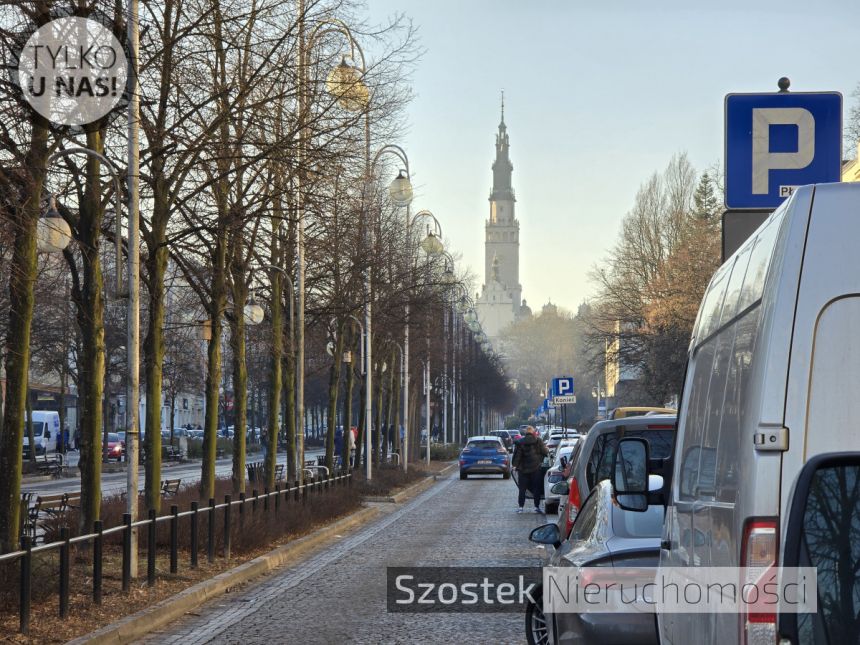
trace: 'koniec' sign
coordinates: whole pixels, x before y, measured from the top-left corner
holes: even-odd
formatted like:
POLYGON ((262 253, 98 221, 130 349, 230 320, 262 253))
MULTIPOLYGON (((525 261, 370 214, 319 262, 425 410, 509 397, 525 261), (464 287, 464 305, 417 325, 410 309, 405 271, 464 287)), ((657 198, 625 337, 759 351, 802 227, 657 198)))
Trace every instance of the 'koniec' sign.
POLYGON ((79 126, 99 120, 111 111, 123 97, 128 71, 127 60, 122 46, 110 29, 93 20, 77 17, 67 17, 54 20, 44 25, 32 34, 21 52, 18 67, 18 79, 24 97, 38 113, 55 124, 79 126))

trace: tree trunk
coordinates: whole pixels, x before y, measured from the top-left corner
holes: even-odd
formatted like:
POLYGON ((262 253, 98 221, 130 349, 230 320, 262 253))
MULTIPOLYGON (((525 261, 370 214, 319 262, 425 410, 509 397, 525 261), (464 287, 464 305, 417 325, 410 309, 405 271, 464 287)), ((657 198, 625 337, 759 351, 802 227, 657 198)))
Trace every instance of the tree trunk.
MULTIPOLYGON (((81 331, 82 344, 80 370, 83 401, 81 425, 82 447, 80 460, 81 478, 81 499, 80 530, 89 531, 100 515, 101 487, 101 439, 103 420, 102 402, 104 389, 105 363, 104 285, 100 259, 100 242, 102 218, 100 162, 92 157, 88 157, 86 165, 86 187, 78 225, 78 239, 82 260, 83 286, 78 302, 78 324, 81 331)), ((101 132, 97 130, 87 131, 87 147, 103 154, 103 141, 101 132)))
MULTIPOLYGON (((279 430, 279 417, 281 405, 282 375, 283 347, 283 332, 281 282, 282 277, 280 272, 273 270, 270 275, 272 294, 271 299, 272 355, 270 385, 268 396, 268 417, 267 421, 268 435, 268 450, 266 456, 266 481, 270 490, 274 490, 279 430)), ((273 263, 277 261, 277 256, 274 250, 271 259, 273 263)))
POLYGON ((35 464, 36 460, 37 447, 35 443, 35 437, 32 416, 32 398, 28 388, 28 392, 26 400, 26 421, 27 433, 30 451, 29 452, 29 461, 33 464, 35 464))
POLYGON ((245 491, 245 477, 248 395, 248 379, 246 354, 244 306, 248 296, 248 290, 245 284, 244 270, 234 268, 232 296, 234 304, 230 324, 230 338, 232 358, 234 429, 232 468, 232 478, 233 492, 237 494, 245 491))
POLYGON ((363 377, 359 395, 359 403, 358 407, 359 411, 358 419, 356 445, 356 452, 355 467, 360 468, 362 453, 365 446, 365 418, 366 412, 364 403, 366 387, 366 379, 363 377))
POLYGON ((384 440, 383 413, 383 396, 384 386, 382 376, 383 375, 382 366, 383 362, 381 354, 380 359, 377 364, 376 373, 373 381, 378 384, 375 408, 375 432, 373 436, 373 459, 375 463, 380 463, 380 452, 381 444, 384 440))
POLYGON ((144 263, 148 276, 149 295, 147 332, 144 342, 144 364, 146 387, 146 406, 145 431, 143 444, 146 453, 144 490, 146 507, 160 512, 161 496, 162 443, 161 434, 161 404, 163 393, 163 363, 165 350, 164 329, 166 309, 164 285, 168 259, 168 249, 166 245, 164 232, 160 231, 158 242, 154 243, 155 248, 150 248, 144 263))
POLYGON ((226 239, 222 230, 216 243, 213 272, 212 299, 210 303, 211 335, 207 349, 207 372, 205 388, 206 399, 204 420, 203 459, 201 468, 200 497, 205 500, 214 497, 215 481, 215 468, 219 403, 219 392, 222 373, 221 368, 222 353, 221 344, 222 322, 221 315, 226 297, 225 273, 226 255, 226 239))
POLYGON ((34 297, 33 288, 37 275, 36 244, 36 226, 41 207, 40 200, 43 188, 48 151, 47 146, 48 131, 44 121, 37 116, 32 124, 30 150, 26 160, 31 173, 27 198, 19 209, 14 209, 15 237, 9 269, 9 300, 16 305, 10 308, 5 351, 6 397, 2 431, 0 435, 0 551, 7 552, 18 548, 21 507, 20 498, 24 417, 28 386, 30 354, 30 336, 33 314, 34 297))

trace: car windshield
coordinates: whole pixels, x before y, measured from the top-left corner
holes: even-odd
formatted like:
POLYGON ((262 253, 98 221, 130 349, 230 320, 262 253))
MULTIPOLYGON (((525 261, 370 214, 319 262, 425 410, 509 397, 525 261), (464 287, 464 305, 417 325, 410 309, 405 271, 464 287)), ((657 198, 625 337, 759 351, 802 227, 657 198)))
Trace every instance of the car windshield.
POLYGON ((613 505, 612 518, 613 532, 617 537, 626 538, 655 538, 660 537, 663 525, 664 509, 662 505, 650 505, 645 512, 627 511, 613 505))
POLYGON ((490 440, 480 440, 476 441, 470 441, 465 448, 475 450, 494 450, 499 448, 499 444, 498 441, 490 440))
POLYGON ((120 438, 118 434, 116 433, 109 433, 108 436, 108 442, 119 442, 120 438))

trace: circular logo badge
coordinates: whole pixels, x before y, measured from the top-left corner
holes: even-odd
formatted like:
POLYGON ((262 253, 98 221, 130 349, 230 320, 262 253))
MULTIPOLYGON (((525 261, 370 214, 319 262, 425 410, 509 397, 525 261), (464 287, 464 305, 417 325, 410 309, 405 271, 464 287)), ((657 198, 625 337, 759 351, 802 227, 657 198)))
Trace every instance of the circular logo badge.
POLYGON ((98 121, 112 110, 122 98, 128 73, 127 59, 120 43, 109 29, 92 20, 78 17, 66 17, 51 21, 32 34, 21 53, 18 68, 18 79, 24 97, 38 113, 55 124, 78 126, 98 121))

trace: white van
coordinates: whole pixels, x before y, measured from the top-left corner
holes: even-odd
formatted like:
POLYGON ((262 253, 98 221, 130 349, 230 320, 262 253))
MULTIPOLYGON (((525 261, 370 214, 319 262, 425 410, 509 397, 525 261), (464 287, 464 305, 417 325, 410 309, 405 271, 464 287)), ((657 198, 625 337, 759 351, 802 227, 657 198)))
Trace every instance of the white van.
MULTIPOLYGON (((37 457, 46 456, 57 451, 57 445, 60 435, 60 423, 58 411, 37 411, 33 410, 32 414, 33 432, 37 457)), ((27 418, 25 414, 25 422, 23 444, 24 459, 29 459, 29 432, 27 426, 27 418)))
POLYGON ((860 600, 860 366, 860 184, 829 184, 799 188, 717 272, 707 289, 692 336, 680 410, 661 548, 660 567, 818 566, 819 613, 802 615, 713 613, 658 615, 660 643, 675 645, 694 643, 856 643, 860 600), (830 489, 809 484, 818 476, 831 478, 830 489), (824 522, 824 510, 840 522, 824 522))

